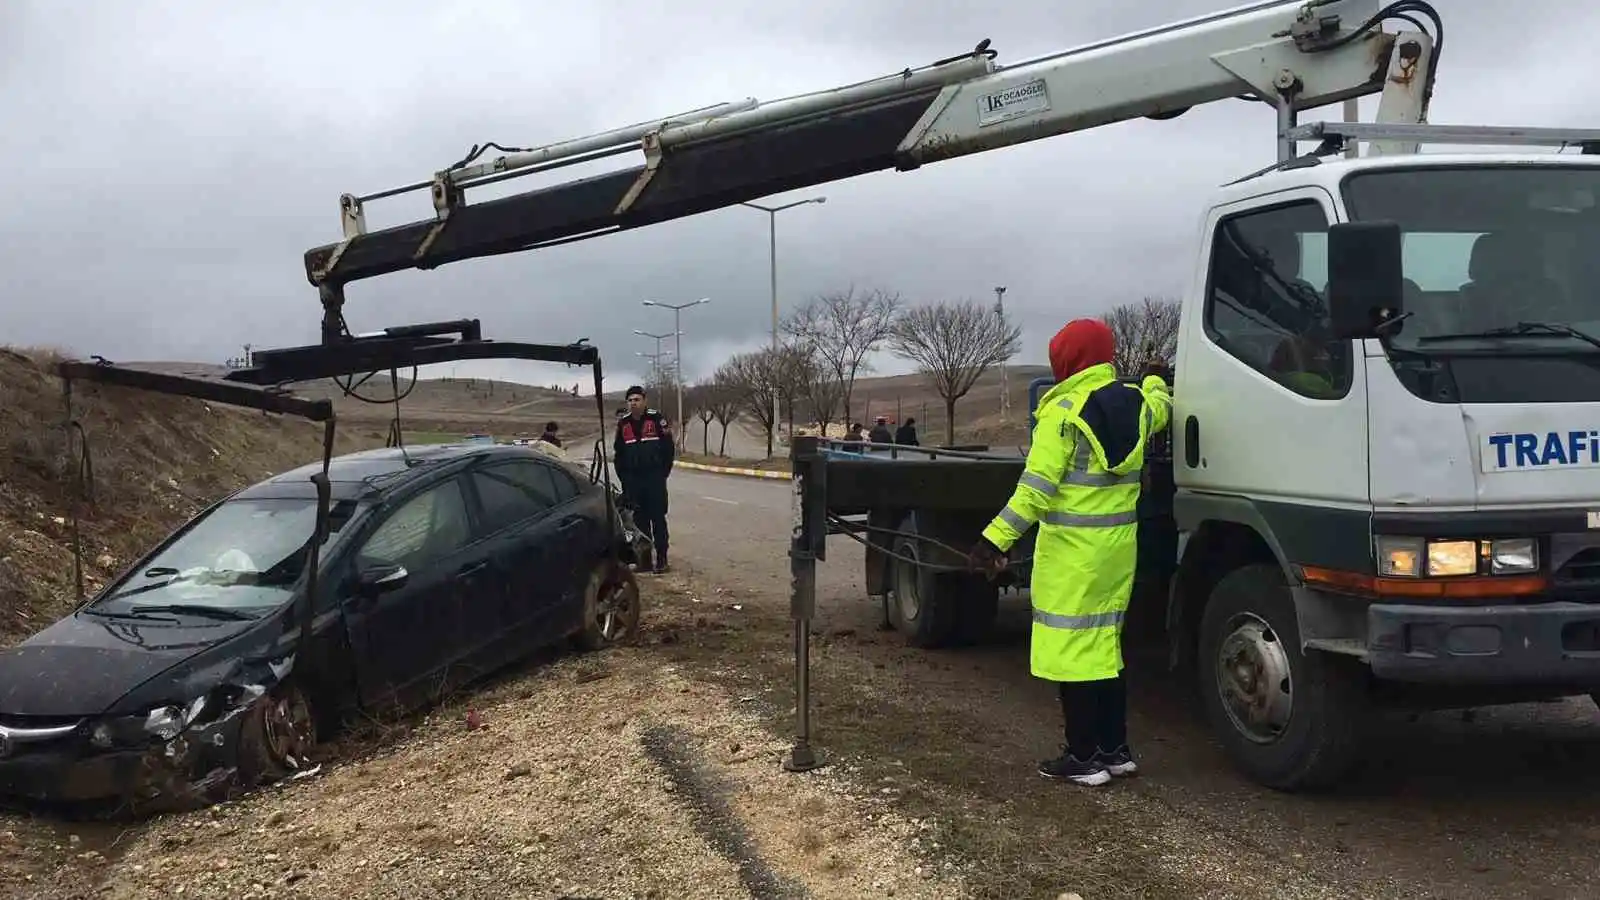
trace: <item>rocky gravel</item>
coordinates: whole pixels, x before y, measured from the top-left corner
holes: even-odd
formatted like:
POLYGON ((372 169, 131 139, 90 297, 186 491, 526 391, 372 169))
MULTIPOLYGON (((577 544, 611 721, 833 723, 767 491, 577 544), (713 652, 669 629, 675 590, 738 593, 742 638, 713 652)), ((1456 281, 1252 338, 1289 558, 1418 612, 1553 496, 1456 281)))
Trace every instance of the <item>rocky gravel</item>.
POLYGON ((18 888, 18 897, 202 898, 536 898, 966 897, 961 867, 929 864, 922 852, 937 823, 899 816, 888 798, 841 766, 800 774, 785 773, 780 763, 788 744, 764 728, 749 703, 663 659, 657 647, 706 622, 668 602, 649 611, 653 626, 640 646, 565 658, 502 681, 434 711, 381 748, 325 762, 319 773, 222 806, 152 821, 104 850, 92 850, 76 832, 58 843, 54 865, 18 888))

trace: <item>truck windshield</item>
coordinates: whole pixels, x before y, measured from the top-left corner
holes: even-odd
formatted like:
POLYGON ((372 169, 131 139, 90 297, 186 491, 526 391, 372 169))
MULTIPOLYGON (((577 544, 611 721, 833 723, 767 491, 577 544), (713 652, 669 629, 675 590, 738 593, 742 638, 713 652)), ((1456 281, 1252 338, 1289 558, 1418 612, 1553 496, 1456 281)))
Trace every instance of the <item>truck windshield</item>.
POLYGON ((1402 226, 1407 318, 1392 343, 1398 347, 1429 354, 1592 354, 1600 351, 1588 336, 1600 334, 1600 255, 1595 252, 1600 234, 1600 167, 1587 165, 1525 164, 1391 169, 1360 172, 1345 179, 1344 198, 1350 218, 1356 221, 1394 220, 1402 226))

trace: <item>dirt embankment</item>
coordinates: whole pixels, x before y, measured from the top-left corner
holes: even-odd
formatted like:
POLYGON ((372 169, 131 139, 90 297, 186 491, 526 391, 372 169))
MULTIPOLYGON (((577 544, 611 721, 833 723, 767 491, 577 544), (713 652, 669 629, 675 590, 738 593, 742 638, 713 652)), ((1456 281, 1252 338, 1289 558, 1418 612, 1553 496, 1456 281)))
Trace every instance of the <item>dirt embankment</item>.
MULTIPOLYGON (((321 428, 303 420, 246 411, 200 401, 75 381, 72 408, 87 440, 89 455, 85 461, 77 435, 65 429, 62 383, 53 370, 57 355, 0 348, 0 577, 0 644, 8 644, 37 630, 69 610, 75 597, 71 516, 77 472, 85 473, 90 497, 81 508, 80 522, 86 591, 92 591, 119 572, 177 525, 226 493, 320 456, 321 428)), ((340 428, 337 453, 382 444, 384 432, 368 422, 340 428)))

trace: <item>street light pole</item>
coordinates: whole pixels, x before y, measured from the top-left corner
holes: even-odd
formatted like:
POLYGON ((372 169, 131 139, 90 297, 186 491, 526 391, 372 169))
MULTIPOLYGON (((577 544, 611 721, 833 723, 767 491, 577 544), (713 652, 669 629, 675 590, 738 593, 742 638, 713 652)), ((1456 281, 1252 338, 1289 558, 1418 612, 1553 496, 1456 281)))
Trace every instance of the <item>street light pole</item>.
POLYGON ((676 381, 676 421, 682 429, 683 411, 683 379, 681 343, 681 312, 685 309, 710 302, 709 296, 681 304, 671 304, 648 300, 643 301, 643 305, 663 308, 672 310, 674 314, 674 346, 676 381))
MULTIPOLYGON (((655 352, 653 359, 657 361, 659 367, 659 358, 662 356, 661 341, 666 338, 675 336, 671 333, 665 334, 657 334, 635 329, 634 334, 654 339, 656 343, 655 352)), ((659 368, 656 373, 659 374, 659 368)))
MULTIPOLYGON (((769 214, 769 262, 771 317, 771 349, 775 359, 779 346, 779 334, 780 320, 777 287, 776 242, 776 214, 784 210, 812 203, 821 204, 826 202, 826 196, 820 196, 773 207, 747 202, 740 204, 769 214)), ((778 427, 779 412, 777 392, 774 390, 772 402, 772 429, 775 435, 778 427)))
MULTIPOLYGON (((999 366, 1001 388, 1000 399, 1002 423, 1007 420, 1010 407, 1009 392, 1009 384, 1005 359, 1001 359, 999 366)), ((1003 302, 1003 296, 1007 288, 1003 286, 998 286, 994 288, 996 296, 996 313, 1003 333, 1005 325, 1003 302)))

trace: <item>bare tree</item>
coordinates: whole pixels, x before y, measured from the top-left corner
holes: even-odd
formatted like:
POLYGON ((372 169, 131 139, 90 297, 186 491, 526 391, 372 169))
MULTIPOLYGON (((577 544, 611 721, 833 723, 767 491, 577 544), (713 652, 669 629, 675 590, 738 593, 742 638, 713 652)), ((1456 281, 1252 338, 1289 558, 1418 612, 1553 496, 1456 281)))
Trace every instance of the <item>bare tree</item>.
POLYGON ((912 307, 898 317, 888 341, 891 352, 916 364, 919 371, 929 376, 946 407, 946 444, 955 443, 955 406, 985 371, 1019 351, 1021 327, 1007 324, 992 306, 970 301, 912 307))
POLYGON ((712 406, 715 401, 713 395, 718 388, 714 381, 705 381, 688 388, 685 394, 685 416, 698 418, 702 425, 702 453, 709 456, 709 426, 715 415, 712 406))
POLYGON ((1100 318, 1111 328, 1115 337, 1115 350, 1113 364, 1119 376, 1137 376, 1150 361, 1172 362, 1177 346, 1180 305, 1179 300, 1147 297, 1136 303, 1122 304, 1100 318))
POLYGON ((852 287, 845 291, 819 295, 795 312, 784 324, 785 331, 800 343, 809 347, 823 368, 836 379, 840 387, 845 419, 850 419, 853 388, 858 374, 871 369, 865 358, 880 348, 889 337, 902 303, 898 294, 877 289, 859 293, 852 287))
POLYGON ((705 404, 714 419, 718 422, 721 432, 718 455, 726 456, 727 437, 730 426, 738 419, 740 413, 739 392, 720 368, 710 381, 705 404))
POLYGON ((772 457, 775 423, 772 409, 779 398, 777 355, 769 348, 736 355, 727 361, 718 371, 718 376, 732 391, 736 399, 736 408, 743 414, 747 414, 754 418, 765 432, 767 441, 767 457, 772 457))
POLYGON ((799 398, 803 401, 811 418, 826 436, 828 426, 834 421, 843 397, 842 385, 833 372, 819 356, 814 346, 809 344, 796 344, 796 378, 799 398))

